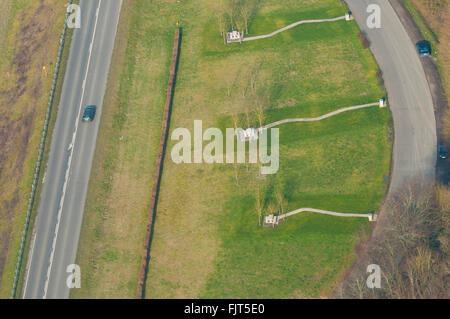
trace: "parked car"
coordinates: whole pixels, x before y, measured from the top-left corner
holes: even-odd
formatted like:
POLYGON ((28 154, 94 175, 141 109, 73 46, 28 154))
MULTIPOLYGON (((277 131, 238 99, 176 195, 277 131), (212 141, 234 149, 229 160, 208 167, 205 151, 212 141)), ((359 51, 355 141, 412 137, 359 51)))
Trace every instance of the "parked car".
POLYGON ((445 149, 443 145, 440 145, 438 149, 438 152, 439 158, 444 159, 448 158, 447 157, 447 155, 445 149))
POLYGON ((91 105, 86 107, 85 107, 82 119, 83 122, 91 122, 94 120, 96 112, 96 107, 95 105, 91 105))
POLYGON ((419 56, 423 57, 424 56, 430 56, 432 52, 431 51, 431 46, 429 42, 425 40, 423 40, 416 43, 416 47, 418 51, 419 56))

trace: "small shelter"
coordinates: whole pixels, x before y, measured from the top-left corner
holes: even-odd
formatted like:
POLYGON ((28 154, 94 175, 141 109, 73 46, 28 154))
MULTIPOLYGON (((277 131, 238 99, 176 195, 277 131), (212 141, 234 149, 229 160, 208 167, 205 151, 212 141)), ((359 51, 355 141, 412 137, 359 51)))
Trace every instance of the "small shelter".
POLYGON ((239 136, 241 141, 250 141, 257 140, 258 138, 258 130, 254 128, 249 128, 245 130, 239 130, 239 136))
POLYGON ((238 42, 242 42, 244 36, 243 32, 235 31, 231 31, 233 32, 227 32, 226 38, 227 42, 227 43, 238 42))
POLYGON ((273 227, 278 226, 278 216, 273 214, 269 215, 264 217, 264 221, 263 225, 266 226, 271 226, 273 227))

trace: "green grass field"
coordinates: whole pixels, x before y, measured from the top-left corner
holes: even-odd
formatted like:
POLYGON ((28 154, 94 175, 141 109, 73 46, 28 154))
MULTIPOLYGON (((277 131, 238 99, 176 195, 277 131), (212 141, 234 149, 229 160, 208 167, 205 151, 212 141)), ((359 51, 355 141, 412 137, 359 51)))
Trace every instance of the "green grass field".
MULTIPOLYGON (((110 94, 117 97, 107 105, 112 117, 103 117, 90 186, 78 258, 83 273, 81 289, 74 292, 73 297, 134 297, 135 293, 155 159, 157 148, 175 24, 179 20, 183 28, 183 39, 170 130, 180 127, 192 129, 194 120, 203 120, 203 127, 233 127, 235 119, 240 127, 258 126, 257 109, 264 109, 263 124, 291 117, 314 117, 343 107, 374 102, 386 94, 376 80, 377 66, 370 52, 363 49, 357 37, 359 31, 355 23, 346 21, 300 26, 269 39, 225 45, 214 18, 215 5, 205 0, 182 3, 160 2, 126 4, 127 17, 122 16, 121 25, 128 23, 130 29, 121 36, 127 40, 127 56, 112 78, 120 79, 120 85, 110 94)), ((280 171, 275 175, 259 176, 257 164, 173 164, 169 153, 175 142, 169 141, 161 184, 146 294, 149 298, 233 297, 237 298, 316 297, 327 296, 352 261, 354 247, 362 230, 369 227, 367 220, 342 218, 306 213, 292 217, 275 229, 260 227, 255 204, 257 189, 261 195, 265 215, 276 212, 282 205, 284 213, 304 206, 351 213, 368 213, 376 210, 384 197, 389 170, 391 142, 389 110, 376 107, 342 114, 319 122, 287 124, 280 127, 280 171), (281 206, 277 201, 277 193, 283 194, 281 206)), ((250 24, 250 35, 264 34, 298 20, 342 16, 347 10, 336 0, 276 1, 260 1, 258 13, 250 24)))

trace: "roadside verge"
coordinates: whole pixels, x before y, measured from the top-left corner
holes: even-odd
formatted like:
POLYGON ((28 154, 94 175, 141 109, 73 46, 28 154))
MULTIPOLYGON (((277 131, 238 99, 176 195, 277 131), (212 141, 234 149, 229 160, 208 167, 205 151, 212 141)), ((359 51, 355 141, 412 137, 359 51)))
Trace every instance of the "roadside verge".
MULTIPOLYGON (((442 144, 444 139, 443 132, 444 125, 443 120, 446 111, 448 107, 448 103, 447 99, 438 68, 433 58, 427 58, 429 57, 420 59, 427 79, 432 96, 435 114, 436 126, 436 130, 438 145, 442 144)), ((415 43, 425 38, 420 28, 417 24, 412 15, 405 6, 401 0, 389 0, 391 4, 398 16, 410 38, 415 43)), ((436 164, 436 179, 446 185, 450 180, 450 168, 446 161, 440 161, 438 160, 436 164)))
POLYGON ((145 295, 145 285, 150 255, 150 251, 157 205, 159 189, 162 172, 167 139, 170 121, 171 109, 175 87, 181 40, 181 28, 177 28, 175 32, 174 45, 173 49, 169 80, 163 118, 161 138, 157 157, 152 189, 152 193, 149 211, 148 222, 146 228, 146 232, 142 260, 140 268, 138 285, 137 296, 138 299, 142 299, 145 295))

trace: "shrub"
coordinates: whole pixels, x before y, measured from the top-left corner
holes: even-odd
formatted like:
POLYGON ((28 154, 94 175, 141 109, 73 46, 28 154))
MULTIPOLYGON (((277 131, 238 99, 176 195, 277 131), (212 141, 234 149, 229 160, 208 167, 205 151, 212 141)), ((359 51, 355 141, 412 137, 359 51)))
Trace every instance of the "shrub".
POLYGON ((366 49, 368 49, 370 47, 370 43, 368 39, 367 38, 366 34, 362 32, 361 31, 358 35, 359 40, 360 39, 362 46, 366 49))

